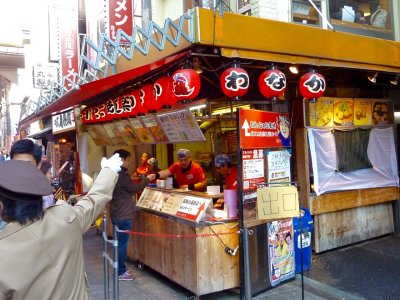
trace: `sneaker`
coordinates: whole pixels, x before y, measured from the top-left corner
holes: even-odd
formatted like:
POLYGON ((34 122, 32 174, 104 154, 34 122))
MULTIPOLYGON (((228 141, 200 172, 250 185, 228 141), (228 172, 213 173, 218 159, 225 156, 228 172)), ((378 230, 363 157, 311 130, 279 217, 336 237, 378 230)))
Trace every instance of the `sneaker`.
POLYGON ((135 280, 135 277, 131 274, 129 274, 131 273, 127 271, 123 274, 118 276, 118 279, 122 281, 131 281, 135 280))

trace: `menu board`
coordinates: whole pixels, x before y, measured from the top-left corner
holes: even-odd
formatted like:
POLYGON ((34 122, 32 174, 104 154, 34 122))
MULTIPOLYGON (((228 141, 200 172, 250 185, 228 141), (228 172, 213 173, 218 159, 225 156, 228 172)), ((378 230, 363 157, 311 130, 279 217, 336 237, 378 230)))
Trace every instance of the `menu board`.
POLYGON ((307 125, 315 127, 342 127, 365 126, 382 125, 393 124, 393 111, 392 102, 388 100, 354 99, 356 98, 320 98, 313 102, 305 102, 306 120, 307 125))
POLYGON ((104 123, 103 126, 108 135, 112 140, 113 145, 125 145, 125 143, 121 136, 121 134, 115 125, 116 124, 109 122, 111 123, 104 123))
POLYGON ((96 145, 100 146, 107 145, 112 146, 113 144, 111 139, 108 135, 102 124, 94 124, 92 125, 88 125, 87 128, 89 134, 92 138, 96 145))
POLYGON ((137 203, 137 206, 143 208, 162 212, 166 214, 171 215, 188 220, 196 222, 199 222, 205 210, 212 200, 211 198, 203 197, 197 197, 182 193, 174 193, 173 191, 169 192, 166 190, 159 190, 150 188, 146 188, 142 193, 137 203))
POLYGON ((139 118, 133 118, 129 119, 129 122, 132 127, 137 135, 137 136, 141 143, 155 143, 155 141, 147 127, 144 127, 139 118))
POLYGON ((181 110, 160 114, 157 115, 161 126, 167 136, 170 143, 190 142, 199 141, 204 141, 206 140, 201 130, 192 114, 189 109, 184 109, 186 110, 181 110))
POLYGON ((152 135, 152 136, 157 143, 167 143, 169 142, 168 138, 164 132, 163 128, 161 127, 160 122, 157 117, 156 115, 150 115, 142 117, 141 118, 142 124, 149 130, 152 135))
POLYGON ((243 150, 242 154, 243 174, 243 190, 247 190, 252 189, 257 187, 257 184, 265 182, 264 165, 264 149, 256 149, 248 150, 243 150))
POLYGON ((114 123, 116 127, 119 131, 121 135, 121 137, 127 145, 136 145, 140 143, 140 142, 135 132, 131 126, 128 120, 122 120, 118 121, 115 121, 114 123))
POLYGON ((353 116, 354 108, 354 101, 351 99, 335 99, 334 102, 334 125, 337 126, 353 126, 354 124, 354 114, 353 116))

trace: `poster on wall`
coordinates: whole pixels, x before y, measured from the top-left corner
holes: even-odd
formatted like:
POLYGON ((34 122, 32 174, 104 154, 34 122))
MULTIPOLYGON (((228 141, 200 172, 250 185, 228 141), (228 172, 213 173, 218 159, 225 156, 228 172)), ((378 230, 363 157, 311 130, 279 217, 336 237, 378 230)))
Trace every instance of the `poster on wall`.
POLYGON ((354 114, 353 116, 354 108, 354 103, 353 99, 334 99, 334 125, 339 127, 342 126, 344 127, 349 126, 353 126, 354 124, 354 114))
POLYGON ((248 190, 257 188, 257 184, 265 182, 264 163, 265 163, 264 150, 262 149, 249 149, 247 150, 243 150, 242 154, 243 172, 243 190, 248 190))
POLYGON ((169 142, 168 138, 164 132, 163 128, 161 127, 160 122, 157 117, 156 115, 146 115, 148 116, 141 117, 142 124, 149 130, 153 137, 157 144, 158 143, 167 143, 169 142))
POLYGON ((285 147, 291 147, 291 139, 289 115, 286 113, 269 112, 249 109, 239 109, 240 148, 262 148, 285 147))
POLYGON ((170 143, 179 143, 201 141, 206 141, 206 140, 197 122, 189 109, 185 109, 161 114, 157 114, 158 119, 160 120, 160 124, 164 131, 170 143))
POLYGON ((374 100, 372 106, 372 120, 374 125, 381 125, 392 124, 393 122, 392 118, 393 114, 391 106, 389 106, 389 102, 388 101, 378 100, 374 100))
POLYGON ((308 102, 309 104, 308 109, 309 107, 309 122, 310 126, 333 126, 333 98, 319 98, 314 102, 308 102))
POLYGON ((294 255, 293 232, 293 223, 292 219, 283 219, 285 220, 274 221, 268 224, 268 237, 269 273, 271 285, 275 286, 284 281, 294 277, 295 275, 295 260, 294 255))
POLYGON ((271 151, 267 150, 266 152, 267 156, 268 174, 267 182, 271 183, 286 182, 290 182, 291 175, 290 171, 290 167, 291 149, 286 149, 278 151, 271 151))
POLYGON ((372 125, 372 101, 370 100, 356 100, 358 101, 354 101, 354 125, 359 126, 367 126, 372 125))

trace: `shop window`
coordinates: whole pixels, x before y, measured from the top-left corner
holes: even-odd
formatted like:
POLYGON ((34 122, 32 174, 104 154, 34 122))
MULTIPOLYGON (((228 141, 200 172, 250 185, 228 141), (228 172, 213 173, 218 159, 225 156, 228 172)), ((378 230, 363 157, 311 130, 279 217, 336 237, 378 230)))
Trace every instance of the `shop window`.
POLYGON ((367 150, 368 147, 370 130, 358 128, 350 131, 344 131, 336 130, 333 132, 334 136, 337 156, 338 164, 337 171, 343 173, 368 168, 372 168, 372 165, 368 157, 367 150))
POLYGON ((393 39, 392 28, 392 8, 390 0, 329 0, 329 11, 330 21, 336 30, 344 31, 359 34, 389 39, 393 39))
MULTIPOLYGON (((318 25, 320 25, 320 17, 316 9, 311 5, 309 1, 305 0, 293 0, 292 3, 292 18, 293 22, 305 24, 318 25)), ((321 12, 321 5, 320 0, 313 0, 314 3, 321 12)))

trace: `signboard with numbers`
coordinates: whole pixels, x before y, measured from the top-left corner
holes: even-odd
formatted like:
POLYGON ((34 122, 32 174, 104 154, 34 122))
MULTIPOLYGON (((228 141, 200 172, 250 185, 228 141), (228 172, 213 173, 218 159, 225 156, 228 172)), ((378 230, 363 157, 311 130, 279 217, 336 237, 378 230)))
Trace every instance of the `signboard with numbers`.
POLYGON ((161 114, 157 114, 160 124, 164 131, 170 143, 179 143, 199 141, 204 141, 206 140, 197 122, 192 114, 189 109, 185 109, 161 114))
POLYGON ((247 190, 256 188, 257 184, 265 182, 264 163, 265 158, 263 149, 246 149, 248 150, 243 150, 242 154, 243 170, 243 190, 247 190))
POLYGON ((129 119, 129 122, 131 126, 134 130, 137 136, 141 143, 155 143, 155 141, 148 128, 144 126, 143 125, 139 118, 132 118, 134 119, 129 119))

